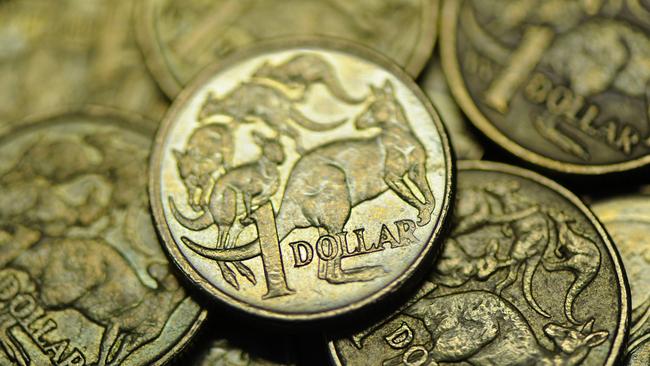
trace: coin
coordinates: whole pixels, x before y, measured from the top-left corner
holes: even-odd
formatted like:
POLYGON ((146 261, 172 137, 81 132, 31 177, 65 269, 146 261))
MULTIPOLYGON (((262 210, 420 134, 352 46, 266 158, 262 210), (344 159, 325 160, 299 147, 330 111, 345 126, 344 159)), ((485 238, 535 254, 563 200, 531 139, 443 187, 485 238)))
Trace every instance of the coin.
POLYGON ((174 97, 204 67, 252 43, 272 38, 292 36, 332 36, 359 42, 389 56, 408 71, 413 76, 417 76, 429 57, 433 48, 437 28, 436 26, 439 0, 380 0, 358 1, 334 0, 234 0, 202 1, 146 0, 141 3, 138 20, 141 44, 145 52, 147 62, 167 96, 174 97))
POLYGON ((621 254, 631 289, 632 309, 631 330, 627 350, 627 365, 646 365, 650 364, 650 241, 650 200, 647 196, 635 195, 631 196, 611 198, 597 202, 592 207, 594 211, 612 237, 621 254))
POLYGON ((0 2, 0 123, 7 123, 35 113, 40 113, 66 105, 80 105, 87 103, 111 106, 145 115, 154 119, 161 118, 167 107, 168 102, 148 72, 136 42, 131 20, 133 2, 128 0, 109 1, 105 0, 12 0, 0 2))
POLYGON ((351 336, 330 342, 330 352, 337 365, 531 365, 614 365, 624 341, 629 314, 627 285, 620 260, 606 233, 594 216, 576 196, 548 179, 529 171, 492 162, 459 162, 458 191, 450 234, 435 267, 417 294, 392 316, 351 336))
POLYGON ((147 158, 155 124, 99 109, 91 109, 80 112, 69 112, 28 122, 0 139, 0 296, 0 365, 162 365, 184 346, 205 317, 205 313, 189 298, 172 273, 172 269, 159 244, 149 213, 146 185, 147 158))
POLYGON ((465 118, 452 96, 448 85, 443 73, 439 58, 435 56, 430 62, 426 69, 422 73, 419 83, 425 93, 436 107, 440 114, 443 122, 448 130, 453 150, 457 159, 464 160, 478 160, 482 158, 484 153, 483 147, 473 132, 468 125, 469 121, 465 118))
POLYGON ((650 163, 650 123, 648 105, 650 73, 645 65, 650 61, 650 9, 647 2, 610 0, 606 1, 566 1, 450 0, 443 4, 441 47, 444 69, 456 99, 474 124, 489 138, 519 158, 548 169, 572 174, 605 174, 633 169, 650 163))
POLYGON ((151 201, 157 227, 173 260, 192 282, 216 298, 245 312, 274 320, 319 320, 348 313, 395 293, 433 253, 446 219, 452 187, 453 170, 448 140, 438 116, 416 85, 396 66, 375 52, 343 42, 316 39, 273 43, 252 48, 210 68, 177 99, 162 124, 154 148, 150 178, 151 201))

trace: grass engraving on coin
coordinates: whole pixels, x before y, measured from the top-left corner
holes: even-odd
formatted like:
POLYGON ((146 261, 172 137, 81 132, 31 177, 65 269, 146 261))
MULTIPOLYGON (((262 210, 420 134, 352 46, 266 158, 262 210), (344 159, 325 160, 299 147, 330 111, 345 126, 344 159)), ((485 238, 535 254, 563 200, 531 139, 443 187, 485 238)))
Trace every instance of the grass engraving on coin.
POLYGON ((608 231, 621 254, 631 289, 632 311, 631 327, 627 350, 626 365, 633 366, 643 366, 650 365, 650 197, 638 195, 610 199, 594 204, 592 208, 605 227, 608 231))
POLYGON ((513 365, 614 365, 623 347, 628 317, 628 295, 621 263, 606 233, 590 211, 570 192, 549 180, 529 171, 501 164, 485 162, 460 162, 457 193, 451 230, 434 268, 421 288, 403 307, 381 322, 349 337, 330 342, 331 355, 337 365, 513 365))
POLYGON ((88 103, 111 106, 157 119, 162 117, 169 104, 149 72, 136 41, 132 18, 133 0, 12 0, 0 2, 0 123, 12 121, 34 113, 39 113, 66 105, 82 105, 88 103))
POLYGON ((211 1, 188 0, 146 0, 141 2, 138 20, 140 39, 150 68, 167 94, 172 98, 204 67, 223 58, 247 45, 272 38, 294 36, 330 36, 358 42, 383 53, 405 68, 413 76, 417 76, 429 58, 434 44, 439 0, 369 0, 359 1, 337 0, 228 0, 211 1))
POLYGON ((395 292, 433 251, 447 215, 453 172, 448 140, 438 116, 416 85, 395 65, 373 52, 351 44, 321 40, 277 42, 251 49, 209 69, 175 103, 159 131, 153 155, 150 186, 152 205, 158 228, 173 259, 191 279, 210 294, 244 311, 278 320, 315 320, 347 313, 395 292))
POLYGON ((650 163, 650 67, 650 3, 634 0, 566 1, 450 0, 443 4, 441 47, 444 68, 455 97, 474 124, 488 137, 519 158, 549 169, 573 174, 602 174, 634 169, 650 163))
POLYGON ((162 365, 182 348, 206 316, 186 294, 171 272, 171 267, 157 239, 149 211, 146 183, 147 159, 155 125, 113 113, 100 112, 95 109, 53 116, 31 122, 0 138, 0 296, 0 365, 132 365, 162 365))

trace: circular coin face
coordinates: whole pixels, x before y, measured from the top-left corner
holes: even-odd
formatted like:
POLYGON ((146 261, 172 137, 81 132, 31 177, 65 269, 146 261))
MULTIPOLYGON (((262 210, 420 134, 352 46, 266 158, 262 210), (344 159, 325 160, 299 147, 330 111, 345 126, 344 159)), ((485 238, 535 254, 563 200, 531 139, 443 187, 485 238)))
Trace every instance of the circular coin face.
POLYGON ((590 211, 572 194, 555 183, 532 172, 500 164, 483 162, 460 162, 457 197, 451 231, 433 270, 418 293, 400 309, 384 320, 347 338, 330 342, 331 355, 337 365, 534 365, 551 364, 574 365, 614 365, 624 341, 628 319, 628 296, 626 281, 618 255, 606 233, 590 211))
POLYGON ((314 320, 343 314, 392 294, 432 252, 447 214, 452 186, 452 165, 447 137, 437 115, 425 97, 400 69, 373 52, 344 43, 313 40, 275 43, 249 50, 211 68, 177 99, 159 131, 153 155, 150 186, 154 214, 160 232, 173 259, 194 282, 215 297, 245 311, 278 320, 314 320))
POLYGON ((90 111, 64 114, 30 122, 0 138, 0 296, 0 365, 163 365, 183 347, 206 316, 186 294, 171 272, 171 267, 159 244, 150 216, 146 188, 147 161, 154 125, 115 114, 90 111))
POLYGON ((223 58, 249 44, 272 38, 294 36, 332 36, 358 42, 387 55, 404 68, 413 76, 417 76, 429 58, 434 44, 439 0, 381 0, 359 1, 333 0, 223 0, 213 1, 191 0, 187 1, 163 0, 147 0, 142 2, 139 13, 139 29, 141 44, 147 57, 147 63, 168 96, 173 97, 205 66, 223 58))
POLYGON ((0 1, 0 88, 0 123, 8 122, 65 105, 81 105, 87 103, 106 105, 141 114, 156 119, 161 118, 169 104, 149 73, 137 44, 132 23, 132 10, 134 2, 130 0, 73 0, 59 1, 37 0, 0 1))
POLYGON ((648 104, 650 93, 650 68, 645 66, 650 60, 650 3, 643 1, 567 1, 563 0, 522 2, 503 0, 450 0, 443 5, 441 45, 444 68, 455 96, 474 124, 493 141, 520 158, 543 167, 566 173, 585 174, 603 174, 633 169, 650 163, 650 122, 648 104))
POLYGON ((622 256, 631 289, 632 311, 631 328, 627 351, 628 352, 627 365, 650 365, 650 283, 648 279, 650 279, 650 199, 646 196, 639 195, 612 199, 596 203, 592 208, 603 223, 614 241, 622 256))

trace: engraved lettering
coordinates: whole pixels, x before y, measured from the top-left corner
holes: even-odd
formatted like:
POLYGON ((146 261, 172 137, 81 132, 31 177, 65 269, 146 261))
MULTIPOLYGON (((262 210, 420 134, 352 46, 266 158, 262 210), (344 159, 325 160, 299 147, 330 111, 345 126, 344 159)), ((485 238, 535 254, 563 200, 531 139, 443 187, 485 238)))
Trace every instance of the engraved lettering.
POLYGON ((349 243, 347 237, 347 231, 346 233, 345 231, 338 234, 339 240, 341 242, 342 254, 343 257, 347 257, 362 253, 361 252, 361 247, 357 236, 356 243, 356 244, 352 250, 350 248, 349 243))
POLYGON ((394 331, 390 334, 384 338, 388 344, 393 348, 398 349, 402 349, 407 347, 413 340, 413 334, 410 328, 406 322, 402 322, 400 326, 394 331))
POLYGON ((334 236, 328 235, 322 235, 318 240, 316 244, 316 251, 319 258, 325 261, 331 260, 337 257, 339 250, 338 242, 334 236))
POLYGON ((34 299, 31 295, 25 294, 19 294, 10 302, 9 310, 11 315, 18 319, 23 319, 27 317, 34 312, 36 307, 36 303, 34 299))
POLYGON ((43 351, 47 353, 51 353, 52 355, 50 357, 52 360, 58 363, 63 359, 63 356, 69 345, 69 341, 64 339, 53 343, 52 344, 48 344, 43 347, 43 351))
POLYGON ((403 361, 406 366, 420 366, 424 365, 427 361, 429 355, 427 350, 422 346, 413 346, 406 351, 403 356, 403 361))
POLYGON ((267 293, 262 297, 265 299, 289 295, 295 292, 288 287, 285 274, 280 251, 280 246, 278 238, 275 219, 272 204, 268 202, 249 216, 255 221, 257 228, 260 244, 261 253, 267 284, 267 293))
POLYGON ((385 224, 382 224, 380 234, 377 245, 379 248, 384 249, 384 245, 389 243, 391 248, 395 248, 400 246, 398 242, 385 224))
POLYGON ((399 246, 405 246, 417 243, 419 240, 414 234, 417 227, 414 221, 407 219, 403 220, 395 221, 395 226, 397 227, 398 233, 399 242, 399 246))
POLYGON ((311 246, 308 242, 304 241, 297 241, 289 243, 292 249, 294 257, 294 267, 298 268, 307 265, 312 262, 314 252, 311 246))
POLYGON ((85 365, 86 360, 79 350, 75 348, 71 354, 67 357, 63 361, 60 365, 61 366, 81 366, 85 365))
POLYGON ((0 281, 0 301, 7 301, 11 299, 17 295, 19 291, 20 285, 18 280, 13 274, 9 274, 5 276, 3 275, 0 281))

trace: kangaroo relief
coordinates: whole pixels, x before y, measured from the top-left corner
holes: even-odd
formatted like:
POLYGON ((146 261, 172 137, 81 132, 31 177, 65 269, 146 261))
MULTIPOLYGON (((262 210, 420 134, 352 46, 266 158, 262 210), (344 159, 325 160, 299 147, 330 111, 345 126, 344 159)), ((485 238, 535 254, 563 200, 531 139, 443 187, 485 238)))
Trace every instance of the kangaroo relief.
POLYGON ((10 164, 0 169, 0 348, 0 363, 22 365, 142 365, 159 365, 174 354, 170 349, 187 342, 205 315, 187 295, 171 271, 170 264, 160 248, 151 223, 146 195, 146 181, 141 173, 147 169, 150 135, 144 131, 153 126, 136 118, 130 119, 93 110, 92 113, 81 112, 59 115, 15 131, 0 144, 0 152, 10 164))
POLYGON ((614 365, 624 348, 625 331, 620 328, 627 320, 625 279, 611 243, 599 224, 577 198, 554 183, 534 173, 500 164, 485 162, 465 162, 460 165, 459 180, 460 184, 451 233, 424 286, 393 314, 348 338, 334 338, 330 343, 331 356, 337 365, 471 365, 475 366, 558 365, 614 365), (617 277, 617 285, 608 284, 612 275, 617 277))
POLYGON ((405 78, 375 62, 344 51, 293 48, 245 56, 238 67, 227 68, 212 76, 190 98, 195 108, 173 117, 163 137, 173 146, 154 168, 154 214, 162 225, 167 247, 189 274, 207 278, 206 289, 220 299, 237 299, 237 307, 253 304, 271 318, 292 309, 288 317, 312 318, 325 317, 384 292, 391 292, 397 278, 410 275, 414 265, 435 245, 436 228, 443 224, 449 200, 450 167, 446 138, 431 111, 405 78), (180 133, 181 120, 190 122, 192 127, 180 133), (422 121, 414 121, 415 112, 424 117, 422 121))

